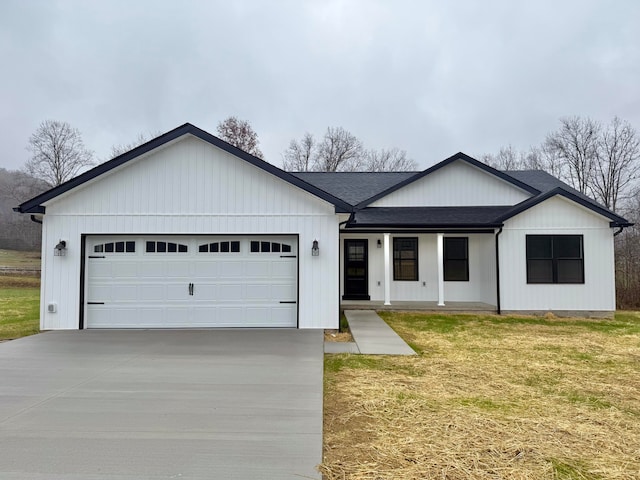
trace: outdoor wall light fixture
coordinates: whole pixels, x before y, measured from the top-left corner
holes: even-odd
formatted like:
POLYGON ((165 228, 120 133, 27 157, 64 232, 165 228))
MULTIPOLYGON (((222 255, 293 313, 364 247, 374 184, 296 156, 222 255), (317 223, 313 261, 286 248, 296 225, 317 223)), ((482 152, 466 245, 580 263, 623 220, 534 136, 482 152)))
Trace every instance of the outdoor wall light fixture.
POLYGON ((65 240, 60 240, 56 246, 54 248, 54 256, 65 256, 66 254, 67 249, 66 242, 65 240))
POLYGON ((382 243, 380 239, 377 239, 377 248, 382 248, 382 243))
POLYGON ((311 253, 312 251, 312 256, 319 256, 319 248, 318 241, 316 240, 314 240, 312 246, 311 253))

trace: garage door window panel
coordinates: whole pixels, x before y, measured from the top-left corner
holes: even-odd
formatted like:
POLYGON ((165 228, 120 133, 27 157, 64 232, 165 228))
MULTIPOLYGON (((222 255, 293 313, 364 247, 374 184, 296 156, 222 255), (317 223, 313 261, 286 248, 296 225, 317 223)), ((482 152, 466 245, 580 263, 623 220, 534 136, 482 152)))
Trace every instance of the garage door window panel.
POLYGON ((99 244, 94 246, 94 253, 135 253, 135 241, 120 241, 118 242, 108 242, 103 244, 99 244))
POLYGON ((145 249, 146 253, 188 253, 188 246, 185 244, 181 244, 173 242, 157 241, 147 241, 145 249))
POLYGON ((199 253, 240 253, 241 251, 240 241, 224 241, 222 242, 215 242, 204 244, 199 245, 198 250, 199 253))
POLYGON ((255 240, 250 242, 250 253, 291 253, 291 245, 283 243, 277 242, 259 241, 255 240))

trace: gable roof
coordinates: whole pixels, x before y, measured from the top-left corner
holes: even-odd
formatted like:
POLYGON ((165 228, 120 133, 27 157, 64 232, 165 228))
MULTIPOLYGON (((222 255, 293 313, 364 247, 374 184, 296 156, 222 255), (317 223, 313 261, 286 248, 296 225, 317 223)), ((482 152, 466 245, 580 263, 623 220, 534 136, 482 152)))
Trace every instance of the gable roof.
POLYGON ((410 227, 476 228, 502 225, 504 221, 556 195, 560 195, 610 219, 611 226, 622 227, 634 225, 625 219, 543 170, 499 171, 474 159, 463 153, 458 153, 440 163, 421 172, 300 172, 295 175, 354 205, 354 213, 345 227, 350 228, 405 226, 410 227), (451 163, 456 160, 462 160, 512 184, 532 194, 532 197, 514 206, 490 206, 483 209, 476 207, 368 207, 371 203, 451 163))
POLYGON ((143 144, 25 202, 13 209, 21 213, 45 213, 45 208, 42 204, 174 140, 186 135, 192 135, 233 155, 313 195, 334 205, 337 213, 353 213, 347 227, 353 227, 365 225, 388 226, 401 224, 417 226, 421 217, 423 225, 489 226, 497 225, 555 195, 561 195, 611 220, 611 226, 627 227, 633 224, 546 172, 534 170, 518 171, 499 171, 465 154, 460 152, 421 172, 287 172, 224 141, 189 123, 185 124, 143 144), (448 165, 455 161, 462 161, 530 193, 532 197, 512 207, 401 207, 367 207, 373 202, 448 165))
POLYGON ((14 210, 21 213, 45 213, 45 208, 42 204, 106 173, 151 151, 188 134, 192 135, 225 151, 253 165, 334 205, 337 212, 352 212, 352 206, 347 202, 263 160, 248 153, 189 123, 184 124, 129 151, 95 167, 94 168, 19 205, 14 210))
POLYGON ((458 153, 431 167, 408 178, 390 187, 363 201, 356 205, 357 209, 366 207, 377 200, 388 195, 393 192, 430 174, 458 160, 463 161, 503 180, 523 190, 535 195, 541 193, 537 189, 505 173, 495 169, 459 151, 458 153))

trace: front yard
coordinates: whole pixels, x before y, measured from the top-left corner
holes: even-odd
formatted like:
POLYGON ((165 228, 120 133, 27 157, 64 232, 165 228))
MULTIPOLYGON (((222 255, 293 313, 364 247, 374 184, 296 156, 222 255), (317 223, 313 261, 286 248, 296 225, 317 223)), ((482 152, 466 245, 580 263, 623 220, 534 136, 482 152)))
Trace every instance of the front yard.
POLYGON ((640 478, 640 313, 630 311, 617 314, 615 320, 599 320, 419 314, 385 312, 380 315, 420 354, 416 357, 325 355, 324 463, 321 468, 327 479, 439 479, 533 479, 583 480, 640 478))
POLYGON ((39 279, 31 277, 18 277, 0 276, 0 341, 17 338, 39 332, 39 279))

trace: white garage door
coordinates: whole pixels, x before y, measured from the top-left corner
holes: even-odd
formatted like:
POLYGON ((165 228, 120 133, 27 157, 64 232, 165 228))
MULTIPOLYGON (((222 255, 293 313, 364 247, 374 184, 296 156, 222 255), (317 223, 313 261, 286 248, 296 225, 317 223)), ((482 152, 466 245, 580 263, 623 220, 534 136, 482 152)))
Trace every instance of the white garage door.
POLYGON ((172 328, 225 327, 297 327, 297 237, 293 236, 105 236, 91 236, 86 239, 86 303, 85 327, 90 328, 172 328))

